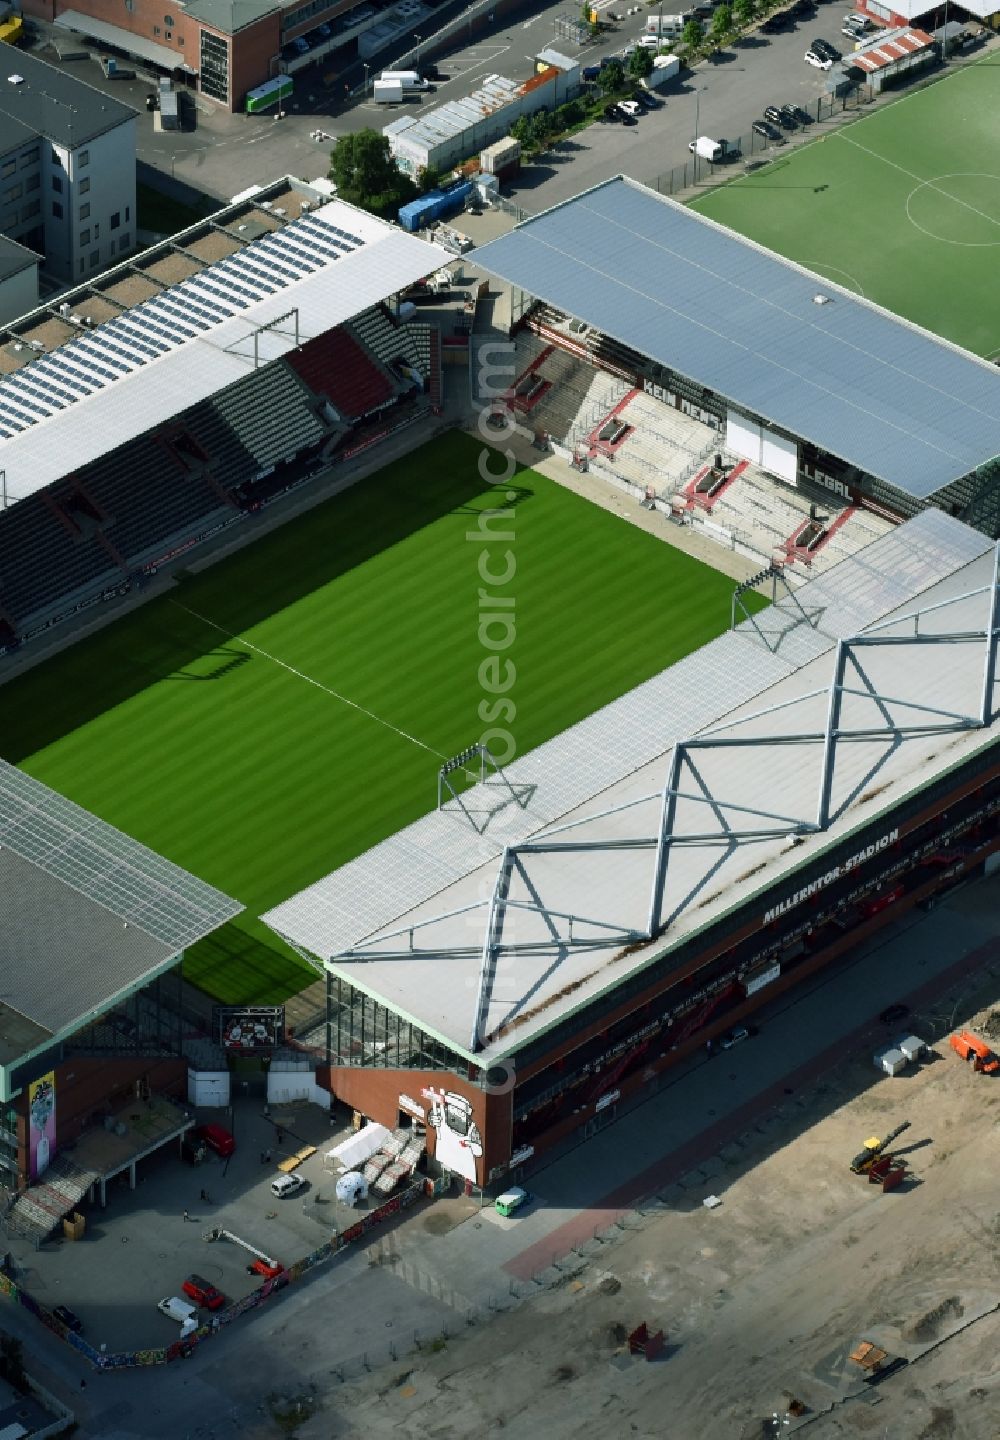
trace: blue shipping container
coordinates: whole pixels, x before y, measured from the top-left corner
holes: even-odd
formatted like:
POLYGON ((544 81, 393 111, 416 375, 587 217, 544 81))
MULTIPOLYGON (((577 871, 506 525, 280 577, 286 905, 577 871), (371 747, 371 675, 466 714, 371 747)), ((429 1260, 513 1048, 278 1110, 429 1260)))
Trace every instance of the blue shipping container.
POLYGON ((433 191, 402 207, 398 213, 399 223, 403 229, 411 233, 415 232, 438 220, 454 214, 464 206, 465 201, 473 188, 471 181, 465 181, 445 191, 433 191))

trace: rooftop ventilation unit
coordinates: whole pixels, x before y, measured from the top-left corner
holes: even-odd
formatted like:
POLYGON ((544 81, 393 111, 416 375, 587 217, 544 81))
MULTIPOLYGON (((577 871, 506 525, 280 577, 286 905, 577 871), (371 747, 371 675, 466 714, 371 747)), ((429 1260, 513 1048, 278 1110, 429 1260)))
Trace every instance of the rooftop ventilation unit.
POLYGON ((813 296, 813 303, 819 305, 824 305, 831 302, 831 297, 821 294, 817 294, 813 296))
POLYGON ((24 77, 16 73, 8 75, 8 83, 15 85, 19 85, 24 83, 24 77))

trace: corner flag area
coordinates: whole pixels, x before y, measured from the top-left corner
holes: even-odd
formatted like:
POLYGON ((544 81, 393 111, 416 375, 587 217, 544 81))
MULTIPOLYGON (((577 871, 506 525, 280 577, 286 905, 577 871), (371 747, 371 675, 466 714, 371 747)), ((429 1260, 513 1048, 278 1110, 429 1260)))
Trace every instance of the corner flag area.
POLYGON ((317 976, 256 919, 263 912, 433 808, 438 768, 495 723, 509 730, 520 754, 665 668, 728 627, 733 581, 527 469, 494 489, 479 478, 480 443, 454 431, 176 587, 3 687, 1 756, 242 902, 247 912, 186 953, 185 976, 223 1002, 280 1003, 317 976), (509 706, 493 721, 500 683, 509 706))

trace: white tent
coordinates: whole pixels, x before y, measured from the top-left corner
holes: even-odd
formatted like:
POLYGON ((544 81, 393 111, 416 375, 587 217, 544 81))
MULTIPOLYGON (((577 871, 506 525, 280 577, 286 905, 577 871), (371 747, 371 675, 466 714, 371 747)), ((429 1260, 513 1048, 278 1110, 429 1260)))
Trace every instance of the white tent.
POLYGON ((339 1178, 336 1184, 336 1197, 339 1202, 353 1206, 368 1197, 368 1184, 363 1175, 357 1172, 352 1171, 346 1173, 339 1178))
POLYGON ((343 1171, 353 1170, 362 1165, 379 1150, 391 1132, 384 1126, 374 1122, 368 1124, 326 1153, 325 1160, 325 1168, 332 1169, 334 1164, 343 1171))

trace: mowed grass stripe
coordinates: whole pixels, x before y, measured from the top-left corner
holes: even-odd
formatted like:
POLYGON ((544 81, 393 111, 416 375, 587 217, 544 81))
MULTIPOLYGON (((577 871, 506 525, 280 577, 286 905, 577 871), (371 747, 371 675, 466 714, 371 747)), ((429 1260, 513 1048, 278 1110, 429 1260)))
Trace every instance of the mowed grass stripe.
MULTIPOLYGON (((437 761, 386 726, 395 725, 449 756, 481 734, 479 665, 488 654, 479 640, 482 541, 477 540, 481 510, 506 506, 506 490, 484 489, 477 472, 479 444, 452 433, 374 479, 334 499, 7 686, 0 718, 0 752, 82 804, 244 902, 247 914, 186 956, 186 974, 221 1000, 279 1002, 315 976, 256 919, 261 912, 430 810, 434 805, 437 761), (263 651, 383 718, 380 724, 259 652, 263 651)), ((488 545, 496 570, 509 547, 517 569, 503 593, 514 597, 517 718, 511 728, 520 751, 533 747, 727 628, 732 581, 529 470, 516 477, 511 540, 488 545)))

